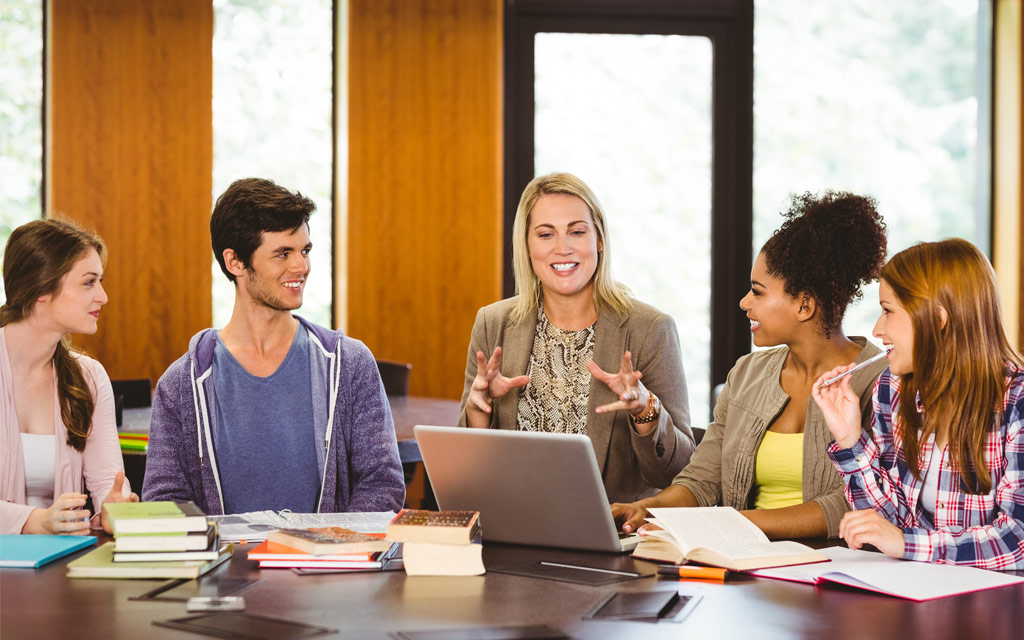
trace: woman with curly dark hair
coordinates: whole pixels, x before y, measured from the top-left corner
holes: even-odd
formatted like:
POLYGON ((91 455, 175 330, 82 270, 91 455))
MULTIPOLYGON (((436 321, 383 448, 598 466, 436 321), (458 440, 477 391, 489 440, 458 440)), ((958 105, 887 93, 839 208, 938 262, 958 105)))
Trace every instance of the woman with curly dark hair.
MULTIPOLYGON (((820 197, 809 194, 794 197, 783 224, 765 244, 753 264, 750 289, 739 303, 748 316, 755 346, 769 348, 741 357, 729 374, 715 405, 714 418, 690 462, 665 490, 652 497, 628 504, 612 504, 612 513, 628 533, 640 526, 651 507, 696 507, 724 505, 738 509, 771 538, 837 537, 841 518, 850 508, 843 494, 843 483, 825 453, 832 438, 820 410, 810 399, 813 384, 825 372, 851 362, 862 363, 881 352, 864 338, 844 335, 841 325, 847 306, 860 295, 860 288, 877 277, 886 255, 886 229, 873 199, 842 192, 826 192, 820 197)), ((886 365, 878 360, 851 375, 850 385, 868 416, 874 382, 886 365)))

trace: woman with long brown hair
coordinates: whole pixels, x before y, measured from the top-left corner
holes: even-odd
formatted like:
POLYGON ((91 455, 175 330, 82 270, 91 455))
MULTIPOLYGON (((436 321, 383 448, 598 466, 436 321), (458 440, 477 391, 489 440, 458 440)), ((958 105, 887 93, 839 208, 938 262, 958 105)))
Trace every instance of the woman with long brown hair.
MULTIPOLYGON (((98 510, 104 502, 138 501, 125 480, 114 420, 114 399, 109 379, 100 363, 70 348, 70 333, 95 334, 101 307, 108 301, 101 282, 106 252, 102 240, 69 222, 53 219, 33 221, 13 230, 2 258, 6 302, 0 309, 0 456, 3 461, 0 473, 0 533, 86 534, 92 526, 89 512, 84 509, 83 479, 98 510)), ((103 518, 103 527, 109 531, 109 523, 103 518)))
POLYGON ((892 557, 1004 570, 1024 570, 1024 364, 1003 333, 994 271, 984 255, 965 239, 950 239, 940 242, 920 243, 893 256, 882 270, 879 298, 882 311, 873 333, 889 348, 889 367, 881 375, 874 391, 873 434, 860 432, 861 409, 845 382, 822 387, 824 381, 849 369, 842 366, 822 376, 813 394, 835 439, 828 451, 846 486, 846 495, 856 510, 844 516, 840 532, 852 549, 869 543, 892 557))

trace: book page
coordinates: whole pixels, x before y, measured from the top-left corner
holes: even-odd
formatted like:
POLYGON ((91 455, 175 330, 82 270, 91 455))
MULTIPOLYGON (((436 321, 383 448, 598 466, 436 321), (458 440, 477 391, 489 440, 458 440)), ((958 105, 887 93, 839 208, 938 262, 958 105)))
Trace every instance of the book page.
POLYGON ((823 579, 864 589, 919 601, 1024 582, 1024 577, 969 567, 899 560, 874 552, 837 547, 822 549, 832 562, 753 571, 753 575, 780 579, 810 582, 823 579))
POLYGON ((798 556, 815 552, 811 548, 799 543, 791 541, 777 541, 779 542, 747 543, 713 542, 692 548, 700 548, 707 549, 725 557, 736 560, 751 559, 767 559, 798 556))
POLYGON ((702 508, 653 508, 649 510, 659 525, 668 530, 676 540, 684 553, 697 547, 720 548, 724 545, 746 545, 762 543, 769 543, 768 539, 760 529, 736 510, 730 507, 704 507, 702 508))

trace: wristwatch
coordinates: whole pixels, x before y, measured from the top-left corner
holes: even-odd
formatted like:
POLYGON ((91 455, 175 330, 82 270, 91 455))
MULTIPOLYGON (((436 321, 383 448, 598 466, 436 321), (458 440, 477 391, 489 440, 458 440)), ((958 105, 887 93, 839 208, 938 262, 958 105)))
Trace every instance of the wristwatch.
POLYGON ((661 405, 660 401, 654 393, 649 391, 649 399, 646 407, 643 413, 638 416, 631 416, 632 421, 636 424, 642 424, 654 421, 660 416, 661 405))

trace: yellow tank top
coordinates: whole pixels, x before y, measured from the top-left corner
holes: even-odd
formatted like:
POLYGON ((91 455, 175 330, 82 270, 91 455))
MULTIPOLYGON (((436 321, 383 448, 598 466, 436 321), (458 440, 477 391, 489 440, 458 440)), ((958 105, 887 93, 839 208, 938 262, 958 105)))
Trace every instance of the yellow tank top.
POLYGON ((776 433, 769 430, 765 434, 757 453, 755 465, 755 482, 758 488, 755 508, 762 509, 779 508, 797 505, 803 503, 802 478, 802 465, 803 433, 793 434, 776 433))

